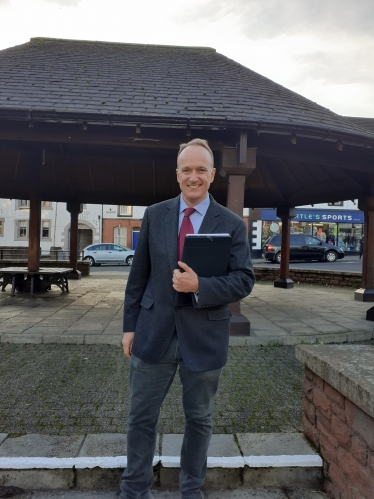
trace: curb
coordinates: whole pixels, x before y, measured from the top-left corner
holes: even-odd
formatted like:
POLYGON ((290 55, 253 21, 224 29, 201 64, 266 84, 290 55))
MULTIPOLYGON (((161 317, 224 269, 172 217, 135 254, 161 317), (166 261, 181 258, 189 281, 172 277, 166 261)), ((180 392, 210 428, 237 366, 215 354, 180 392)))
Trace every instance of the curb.
MULTIPOLYGON (((12 486, 33 489, 67 489, 71 488, 104 490, 108 488, 118 488, 121 474, 127 463, 126 455, 119 455, 125 449, 126 435, 120 434, 73 435, 65 437, 31 434, 13 438, 2 433, 0 440, 0 483, 5 486, 12 486)), ((259 434, 213 435, 208 452, 207 486, 234 487, 244 485, 254 487, 283 487, 287 486, 320 489, 322 474, 322 459, 310 446, 301 433, 274 434, 259 434)), ((161 487, 171 489, 178 487, 181 448, 183 435, 167 434, 158 436, 157 445, 158 454, 153 459, 155 483, 161 487)))
MULTIPOLYGON (((309 335, 286 335, 260 336, 229 336, 229 347, 269 346, 289 346, 301 344, 318 344, 341 343, 363 341, 369 340, 374 338, 374 332, 370 330, 360 330, 341 333, 332 333, 309 335)), ((108 345, 121 347, 122 333, 118 335, 41 335, 34 334, 30 335, 25 333, 15 334, 0 334, 0 343, 17 344, 63 344, 86 345, 108 345)))

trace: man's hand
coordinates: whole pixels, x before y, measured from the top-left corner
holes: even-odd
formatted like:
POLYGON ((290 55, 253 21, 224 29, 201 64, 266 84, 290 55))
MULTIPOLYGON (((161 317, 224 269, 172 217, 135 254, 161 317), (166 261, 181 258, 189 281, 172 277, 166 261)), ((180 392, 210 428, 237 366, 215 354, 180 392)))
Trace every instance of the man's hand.
POLYGON ((173 271, 173 287, 176 291, 186 293, 193 292, 197 292, 199 288, 198 276, 188 265, 178 260, 179 267, 185 271, 181 272, 178 268, 173 271))
POLYGON ((134 339, 135 332, 125 332, 123 336, 122 343, 124 353, 129 359, 131 356, 132 346, 134 339))

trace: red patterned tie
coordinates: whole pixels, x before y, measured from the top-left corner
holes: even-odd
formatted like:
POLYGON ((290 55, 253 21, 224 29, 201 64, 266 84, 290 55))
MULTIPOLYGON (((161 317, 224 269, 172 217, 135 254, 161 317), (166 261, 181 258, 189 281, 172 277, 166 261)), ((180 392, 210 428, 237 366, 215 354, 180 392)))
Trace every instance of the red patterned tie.
POLYGON ((184 211, 184 216, 180 229, 178 243, 178 261, 181 261, 181 259, 183 252, 184 242, 186 234, 193 234, 194 232, 193 226, 190 219, 190 215, 196 211, 194 208, 186 208, 184 211))

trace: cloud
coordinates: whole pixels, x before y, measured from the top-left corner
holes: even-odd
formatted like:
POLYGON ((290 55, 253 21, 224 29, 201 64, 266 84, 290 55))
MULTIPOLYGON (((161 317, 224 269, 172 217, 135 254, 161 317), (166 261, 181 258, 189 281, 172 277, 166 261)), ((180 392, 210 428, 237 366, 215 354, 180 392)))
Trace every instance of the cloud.
POLYGON ((0 7, 5 6, 9 4, 9 0, 0 0, 0 7))
POLYGON ((374 14, 374 4, 372 0, 358 0, 353 5, 352 0, 228 0, 210 0, 201 7, 196 6, 188 12, 184 11, 178 15, 180 21, 188 21, 193 22, 205 20, 215 21, 224 17, 231 17, 235 19, 235 23, 238 29, 244 32, 247 37, 253 40, 266 38, 271 39, 283 35, 300 35, 307 31, 311 34, 326 37, 334 36, 360 35, 365 34, 373 36, 372 21, 374 14))
POLYGON ((298 80, 303 81, 311 77, 324 81, 333 81, 337 84, 353 84, 358 83, 372 84, 373 81, 371 57, 367 55, 374 53, 374 40, 368 40, 366 44, 366 49, 364 52, 361 47, 354 47, 350 50, 318 51, 301 55, 301 54, 294 55, 292 59, 298 66, 298 80))
MULTIPOLYGON (((57 4, 63 6, 78 6, 79 4, 82 0, 42 0, 43 2, 57 4)), ((0 1, 1 3, 1 0, 0 1)))

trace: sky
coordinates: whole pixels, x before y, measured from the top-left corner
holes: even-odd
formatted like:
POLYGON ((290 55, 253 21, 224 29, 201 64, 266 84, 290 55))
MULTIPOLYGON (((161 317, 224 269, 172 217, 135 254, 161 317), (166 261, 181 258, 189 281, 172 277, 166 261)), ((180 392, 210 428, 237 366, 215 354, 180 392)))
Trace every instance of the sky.
POLYGON ((0 50, 29 41, 30 37, 43 37, 120 42, 212 47, 222 54, 325 107, 341 115, 369 117, 374 118, 374 0, 112 0, 0 0, 0 50))

